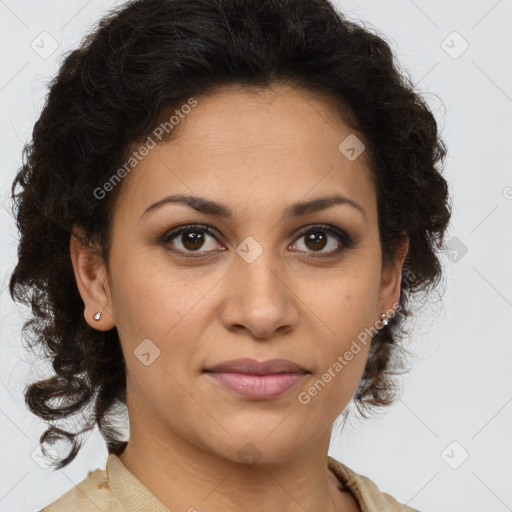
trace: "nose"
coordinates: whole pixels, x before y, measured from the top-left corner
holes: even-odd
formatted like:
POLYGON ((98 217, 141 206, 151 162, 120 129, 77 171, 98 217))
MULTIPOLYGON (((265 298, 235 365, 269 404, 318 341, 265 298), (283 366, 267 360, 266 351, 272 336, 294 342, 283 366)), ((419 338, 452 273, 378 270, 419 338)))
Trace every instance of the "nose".
POLYGON ((222 321, 227 330, 241 332, 246 331, 254 338, 263 339, 274 338, 277 332, 284 334, 295 329, 300 317, 298 306, 299 299, 293 292, 293 287, 288 278, 285 267, 272 261, 272 255, 264 251, 257 259, 249 263, 241 257, 235 257, 234 266, 226 277, 223 302, 220 313, 222 321))

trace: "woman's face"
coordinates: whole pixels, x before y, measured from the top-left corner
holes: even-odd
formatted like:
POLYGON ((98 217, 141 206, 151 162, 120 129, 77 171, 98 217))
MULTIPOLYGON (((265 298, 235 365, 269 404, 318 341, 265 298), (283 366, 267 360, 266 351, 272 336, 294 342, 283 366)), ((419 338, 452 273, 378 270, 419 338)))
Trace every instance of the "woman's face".
POLYGON ((366 362, 370 344, 369 329, 381 327, 378 314, 392 309, 399 297, 402 259, 392 268, 382 269, 377 216, 377 199, 366 156, 351 130, 334 115, 332 106, 304 91, 281 86, 255 94, 231 87, 197 99, 197 105, 181 118, 173 140, 155 146, 124 179, 115 212, 107 282, 100 273, 81 289, 89 324, 98 329, 117 327, 126 363, 131 438, 160 440, 164 445, 177 440, 234 461, 252 453, 266 462, 283 460, 327 438, 333 423, 357 389, 366 362), (227 372, 214 374, 204 370, 238 358, 290 360, 304 370, 302 374, 247 378, 227 372), (184 203, 165 199, 177 195, 198 197, 220 206, 203 212, 184 203), (335 195, 348 199, 320 208, 295 206, 335 195), (230 389, 213 376, 235 383, 239 390, 230 389), (91 319, 98 309, 104 311, 100 323, 91 319))

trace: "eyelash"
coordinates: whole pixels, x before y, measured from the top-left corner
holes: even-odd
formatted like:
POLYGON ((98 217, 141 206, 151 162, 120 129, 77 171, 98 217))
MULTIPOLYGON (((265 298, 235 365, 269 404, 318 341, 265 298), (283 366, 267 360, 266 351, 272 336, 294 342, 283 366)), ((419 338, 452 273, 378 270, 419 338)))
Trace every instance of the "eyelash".
MULTIPOLYGON (((305 235, 317 231, 332 235, 341 243, 342 247, 330 252, 326 254, 320 253, 316 254, 313 252, 310 258, 324 258, 333 257, 346 250, 353 248, 355 244, 353 240, 343 231, 329 224, 316 224, 307 227, 299 232, 295 240, 299 239, 305 235)), ((204 257, 206 255, 199 253, 193 256, 193 251, 186 252, 170 248, 169 242, 185 232, 195 231, 206 232, 217 240, 217 234, 215 230, 209 226, 198 224, 188 224, 166 232, 158 237, 157 242, 165 247, 164 249, 181 257, 191 259, 204 257)))

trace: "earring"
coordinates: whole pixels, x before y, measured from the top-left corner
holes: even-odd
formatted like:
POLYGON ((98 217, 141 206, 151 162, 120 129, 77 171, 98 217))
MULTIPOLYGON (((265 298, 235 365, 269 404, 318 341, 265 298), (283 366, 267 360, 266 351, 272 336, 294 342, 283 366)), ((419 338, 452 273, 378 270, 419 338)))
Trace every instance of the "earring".
POLYGON ((101 317, 101 313, 103 312, 100 311, 95 313, 93 318, 95 319, 93 320, 99 321, 101 317))
POLYGON ((388 314, 384 313, 380 315, 380 319, 382 323, 384 326, 388 325, 389 321, 388 320, 387 315, 388 314))

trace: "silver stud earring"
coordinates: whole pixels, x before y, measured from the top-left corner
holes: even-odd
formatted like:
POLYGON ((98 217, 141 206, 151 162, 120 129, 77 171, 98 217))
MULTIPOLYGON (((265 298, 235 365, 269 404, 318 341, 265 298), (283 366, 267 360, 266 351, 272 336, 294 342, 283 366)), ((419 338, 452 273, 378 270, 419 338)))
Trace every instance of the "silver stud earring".
POLYGON ((382 323, 384 326, 388 325, 389 322, 387 318, 387 314, 385 313, 384 313, 380 315, 380 319, 382 323))
POLYGON ((93 320, 99 321, 101 317, 101 311, 99 311, 95 313, 93 318, 95 319, 93 320))

